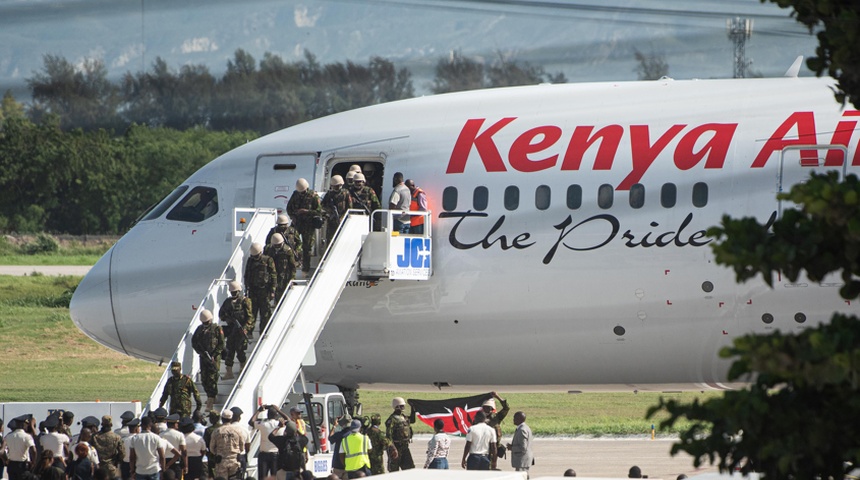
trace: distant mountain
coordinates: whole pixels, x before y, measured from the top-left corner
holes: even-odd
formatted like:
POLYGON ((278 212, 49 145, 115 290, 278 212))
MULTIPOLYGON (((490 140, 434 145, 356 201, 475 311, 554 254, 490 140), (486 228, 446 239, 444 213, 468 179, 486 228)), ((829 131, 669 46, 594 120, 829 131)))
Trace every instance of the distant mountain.
POLYGON ((455 51, 490 63, 499 57, 542 65, 549 72, 563 72, 570 81, 636 80, 634 51, 663 56, 674 78, 723 78, 732 76, 734 48, 726 33, 726 19, 737 16, 754 20, 753 34, 745 46, 752 70, 766 76, 781 75, 798 55, 812 55, 817 42, 781 8, 751 0, 701 0, 694 2, 675 0, 629 1, 615 0, 549 1, 509 0, 425 1, 403 0, 354 1, 194 0, 8 0, 0 2, 0 90, 13 89, 19 98, 29 99, 25 80, 42 67, 43 54, 58 54, 76 63, 89 56, 104 59, 112 78, 150 68, 153 60, 160 55, 173 69, 185 64, 206 64, 214 74, 221 74, 236 48, 243 48, 259 60, 265 51, 276 53, 287 61, 300 60, 307 49, 323 63, 351 60, 364 63, 372 56, 381 56, 412 70, 417 94, 427 93, 435 64, 455 51))

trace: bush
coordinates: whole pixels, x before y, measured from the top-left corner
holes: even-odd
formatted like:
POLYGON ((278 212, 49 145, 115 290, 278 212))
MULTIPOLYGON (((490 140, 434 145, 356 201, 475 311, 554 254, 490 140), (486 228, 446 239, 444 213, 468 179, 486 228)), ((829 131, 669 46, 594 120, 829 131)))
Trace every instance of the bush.
POLYGON ((22 250, 24 254, 30 255, 50 253, 56 253, 59 249, 59 242, 51 236, 40 232, 36 237, 34 241, 29 242, 22 246, 22 250))

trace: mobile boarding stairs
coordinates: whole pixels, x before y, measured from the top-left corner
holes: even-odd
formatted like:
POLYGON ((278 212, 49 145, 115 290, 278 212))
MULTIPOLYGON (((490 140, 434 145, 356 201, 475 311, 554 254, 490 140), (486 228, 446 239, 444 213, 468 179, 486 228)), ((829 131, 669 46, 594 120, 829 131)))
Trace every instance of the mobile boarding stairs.
MULTIPOLYGON (((408 212, 412 215, 425 217, 425 233, 418 235, 401 235, 386 227, 400 211, 377 210, 369 217, 363 211, 351 210, 344 217, 330 244, 326 247, 309 279, 293 280, 277 303, 262 336, 250 331, 246 367, 231 380, 223 380, 224 364, 214 410, 221 411, 237 406, 244 411, 242 423, 255 413, 258 405, 266 404, 285 405, 288 396, 297 387, 309 400, 301 367, 316 364, 314 347, 348 280, 359 278, 388 278, 394 280, 427 280, 432 274, 431 249, 432 229, 429 212, 408 212)), ((212 281, 206 294, 198 305, 209 309, 217 320, 219 307, 229 295, 228 283, 235 279, 242 281, 245 261, 252 242, 264 243, 268 233, 275 224, 278 212, 274 209, 236 209, 234 213, 234 250, 221 275, 212 281), (246 225, 244 215, 251 218, 246 225)), ((170 360, 165 362, 167 366, 143 411, 157 409, 165 385, 171 374, 169 366, 172 361, 181 361, 183 373, 194 379, 202 398, 206 395, 199 380, 200 362, 191 345, 192 335, 200 324, 198 307, 170 360)), ((259 438, 252 438, 251 450, 248 454, 249 474, 255 469, 259 438)), ((309 428, 314 446, 320 445, 316 428, 309 428)), ((313 409, 307 404, 307 413, 313 416, 313 409)), ((314 419, 310 417, 309 425, 315 425, 314 419)))

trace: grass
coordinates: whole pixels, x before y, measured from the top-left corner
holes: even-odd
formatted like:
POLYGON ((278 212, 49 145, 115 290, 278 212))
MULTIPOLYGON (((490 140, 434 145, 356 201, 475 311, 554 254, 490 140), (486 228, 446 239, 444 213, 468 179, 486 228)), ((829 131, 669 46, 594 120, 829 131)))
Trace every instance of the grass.
POLYGON ((46 234, 40 234, 34 237, 23 237, 13 244, 4 237, 0 237, 0 265, 92 265, 113 245, 114 241, 107 239, 98 239, 85 241, 77 240, 58 240, 46 234))
MULTIPOLYGON (((4 366, 0 371, 0 402, 141 400, 149 397, 163 370, 157 366, 119 354, 96 343, 84 335, 74 326, 69 316, 68 302, 81 277, 56 277, 42 276, 22 277, 0 276, 0 345, 4 366)), ((661 395, 656 393, 585 393, 573 395, 564 393, 506 393, 500 389, 499 394, 508 400, 511 412, 503 424, 503 431, 507 436, 513 432, 512 413, 520 409, 527 413, 529 425, 537 435, 649 435, 652 421, 644 419, 645 412, 661 395)), ((380 413, 385 419, 391 410, 390 402, 393 397, 432 399, 449 398, 458 394, 367 391, 359 391, 364 414, 380 413)), ((687 401, 715 397, 716 393, 688 392, 666 395, 687 401)), ((415 426, 416 433, 431 433, 431 428, 418 421, 415 426)))

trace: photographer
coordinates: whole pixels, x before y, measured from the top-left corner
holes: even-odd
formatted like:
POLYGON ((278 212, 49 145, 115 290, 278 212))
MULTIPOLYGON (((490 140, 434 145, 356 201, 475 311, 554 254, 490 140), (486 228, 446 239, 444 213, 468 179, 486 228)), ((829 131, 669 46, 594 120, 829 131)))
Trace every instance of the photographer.
POLYGON ((278 469, 276 475, 278 480, 291 480, 299 477, 302 471, 305 467, 305 459, 303 450, 307 443, 307 438, 303 435, 298 435, 298 429, 296 423, 291 420, 288 415, 279 409, 271 406, 277 413, 281 417, 278 422, 278 429, 272 432, 268 436, 268 440, 278 448, 277 461, 278 469))
POLYGON ((262 480, 271 475, 276 475, 278 464, 278 447, 269 440, 269 435, 276 431, 282 426, 278 420, 279 414, 277 407, 270 405, 261 405, 256 412, 248 422, 251 427, 259 432, 260 436, 260 440, 257 472, 258 480, 262 480), (263 415, 264 410, 267 413, 263 415))

